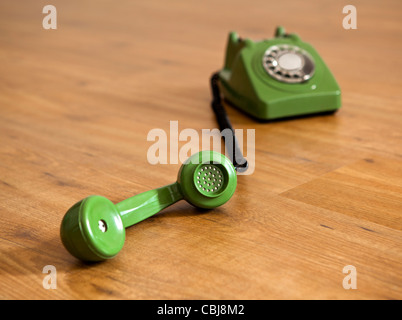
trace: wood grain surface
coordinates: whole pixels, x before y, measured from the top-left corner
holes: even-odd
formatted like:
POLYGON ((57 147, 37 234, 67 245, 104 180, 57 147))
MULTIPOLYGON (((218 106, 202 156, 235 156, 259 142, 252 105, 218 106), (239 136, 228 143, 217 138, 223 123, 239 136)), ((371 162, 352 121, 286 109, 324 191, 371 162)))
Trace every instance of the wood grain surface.
POLYGON ((402 3, 398 1, 354 1, 357 11, 357 30, 345 30, 342 26, 344 1, 127 1, 60 1, 22 1, 2 0, 0 6, 0 299, 402 299, 402 59, 402 3), (192 128, 198 132, 218 127, 210 105, 209 76, 222 67, 228 32, 234 30, 241 36, 256 40, 271 37, 278 24, 298 34, 317 49, 334 74, 342 90, 342 108, 334 115, 260 124, 229 106, 227 110, 235 129, 255 129, 255 172, 251 175, 239 176, 236 193, 227 205, 202 213, 183 201, 126 230, 126 242, 122 251, 112 260, 96 264, 84 264, 73 257, 63 248, 59 235, 60 224, 66 210, 77 201, 93 193, 105 196, 115 203, 138 193, 174 182, 180 164, 151 165, 147 160, 147 151, 153 142, 147 141, 147 133, 156 127, 169 131, 169 121, 178 120, 179 129, 192 128), (42 7, 53 3, 58 13, 57 30, 44 30, 42 7), (57 289, 43 289, 45 265, 53 265, 57 271, 57 289), (345 290, 343 267, 353 265, 357 272, 357 289, 345 290))

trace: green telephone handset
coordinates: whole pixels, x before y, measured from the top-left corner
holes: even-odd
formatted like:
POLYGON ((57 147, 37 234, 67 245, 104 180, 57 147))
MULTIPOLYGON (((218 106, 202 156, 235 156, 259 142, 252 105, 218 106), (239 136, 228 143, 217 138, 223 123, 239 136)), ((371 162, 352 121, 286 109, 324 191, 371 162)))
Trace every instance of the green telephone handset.
POLYGON ((72 255, 81 260, 88 261, 100 261, 113 258, 122 248, 125 241, 125 229, 157 213, 167 207, 182 199, 199 208, 210 209, 223 205, 231 198, 235 191, 237 183, 237 178, 234 166, 224 155, 214 151, 202 151, 191 156, 180 168, 176 182, 157 189, 147 191, 122 201, 116 204, 104 197, 96 195, 90 196, 78 202, 69 209, 63 218, 60 229, 60 234, 63 245, 72 255))
POLYGON ((284 27, 277 27, 274 38, 255 42, 249 39, 241 39, 234 31, 229 34, 225 61, 223 69, 218 72, 222 93, 226 100, 257 119, 267 120, 284 118, 318 113, 335 112, 341 105, 341 91, 333 75, 315 49, 309 44, 304 42, 295 34, 286 34, 284 27))

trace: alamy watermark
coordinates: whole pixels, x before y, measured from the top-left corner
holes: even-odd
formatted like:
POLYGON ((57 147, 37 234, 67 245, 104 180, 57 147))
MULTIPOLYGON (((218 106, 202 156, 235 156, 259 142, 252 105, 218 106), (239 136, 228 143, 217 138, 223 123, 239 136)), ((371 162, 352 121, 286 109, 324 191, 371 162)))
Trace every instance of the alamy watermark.
POLYGON ((43 7, 42 12, 42 13, 47 15, 42 19, 42 25, 45 30, 54 29, 54 30, 57 29, 57 11, 55 6, 51 5, 47 5, 43 7))
POLYGON ((357 289, 357 272, 356 267, 355 267, 352 265, 348 265, 343 268, 343 273, 348 275, 344 277, 343 282, 343 288, 347 290, 352 289, 357 289))
POLYGON ((344 14, 348 14, 343 18, 342 24, 344 29, 357 29, 357 10, 355 6, 351 5, 347 5, 345 6, 344 6, 342 11, 344 14))
POLYGON ((43 267, 42 273, 47 274, 44 278, 42 282, 43 288, 46 289, 57 289, 57 271, 55 266, 51 265, 47 265, 43 267))
MULTIPOLYGON (((233 145, 233 133, 228 129, 221 132, 219 129, 202 129, 200 134, 196 129, 187 128, 179 131, 178 121, 170 121, 169 134, 164 130, 159 128, 155 128, 149 131, 147 137, 147 141, 155 142, 148 148, 147 155, 147 159, 149 163, 154 165, 159 164, 175 164, 182 163, 188 159, 191 155, 203 150, 212 150, 226 154, 230 158, 228 155, 233 154, 233 150, 227 150, 226 145, 233 145), (223 148, 222 135, 224 134, 226 143, 223 148), (186 142, 186 143, 179 148, 179 142, 186 142), (226 151, 222 152, 223 149, 226 151)), ((240 151, 247 159, 249 169, 244 172, 240 172, 237 174, 250 175, 255 171, 255 129, 248 129, 245 131, 241 129, 235 129, 235 135, 239 145, 240 151)))

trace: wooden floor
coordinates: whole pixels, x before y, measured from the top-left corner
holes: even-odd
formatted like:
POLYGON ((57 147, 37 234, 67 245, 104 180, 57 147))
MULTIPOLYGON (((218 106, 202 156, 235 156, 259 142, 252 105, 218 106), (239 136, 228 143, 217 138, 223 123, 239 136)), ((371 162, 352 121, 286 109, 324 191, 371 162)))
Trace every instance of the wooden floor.
POLYGON ((356 1, 358 30, 345 30, 342 26, 344 3, 335 1, 137 1, 121 0, 118 5, 111 1, 26 1, 3 0, 0 5, 0 219, 0 299, 402 299, 402 41, 402 3, 398 1, 356 1), (146 154, 153 142, 147 141, 147 133, 156 127, 169 131, 169 120, 178 120, 179 129, 211 129, 217 126, 210 104, 209 76, 222 67, 228 31, 235 30, 242 37, 256 40, 271 37, 279 24, 315 47, 333 72, 342 90, 342 109, 334 115, 270 123, 258 123, 232 108, 227 109, 235 128, 256 130, 255 172, 238 178, 238 187, 232 199, 220 208, 202 213, 183 201, 126 230, 126 243, 116 259, 97 264, 85 264, 72 257, 63 247, 59 237, 59 227, 65 212, 76 201, 93 194, 105 196, 115 203, 138 193, 174 182, 180 164, 150 165, 146 154), (51 2, 58 10, 57 30, 44 30, 42 8, 51 2), (53 265, 57 272, 57 289, 43 289, 45 265, 53 265), (357 272, 357 289, 345 290, 343 267, 353 265, 357 272))

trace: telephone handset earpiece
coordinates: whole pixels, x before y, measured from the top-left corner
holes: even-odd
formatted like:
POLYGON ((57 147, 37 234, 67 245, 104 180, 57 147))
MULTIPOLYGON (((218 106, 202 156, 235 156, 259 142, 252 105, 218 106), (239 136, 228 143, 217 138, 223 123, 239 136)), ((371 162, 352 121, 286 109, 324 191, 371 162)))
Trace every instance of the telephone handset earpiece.
POLYGON ((226 156, 214 151, 202 151, 190 157, 180 168, 176 182, 166 186, 139 194, 116 204, 104 197, 98 196, 90 196, 77 203, 68 210, 63 219, 61 226, 60 233, 63 245, 72 255, 81 260, 88 261, 100 261, 112 258, 121 250, 125 241, 125 229, 155 214, 174 203, 183 199, 196 207, 209 209, 217 207, 225 203, 232 197, 237 185, 237 178, 234 166, 226 156))

